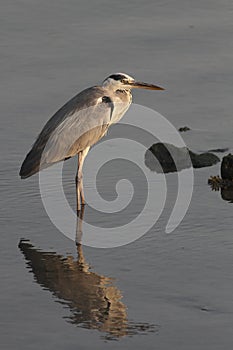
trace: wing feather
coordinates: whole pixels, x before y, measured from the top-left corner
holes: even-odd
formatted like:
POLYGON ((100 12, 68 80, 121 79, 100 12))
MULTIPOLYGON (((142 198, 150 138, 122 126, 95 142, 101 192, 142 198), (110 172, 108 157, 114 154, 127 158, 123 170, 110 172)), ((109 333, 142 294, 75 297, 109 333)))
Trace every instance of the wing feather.
POLYGON ((112 111, 112 103, 107 103, 102 99, 104 95, 104 90, 100 87, 93 87, 83 91, 68 102, 59 110, 52 117, 46 124, 37 138, 32 148, 25 158, 20 171, 21 178, 25 178, 34 174, 40 170, 60 161, 73 156, 87 147, 94 144, 105 134, 111 119, 112 111))

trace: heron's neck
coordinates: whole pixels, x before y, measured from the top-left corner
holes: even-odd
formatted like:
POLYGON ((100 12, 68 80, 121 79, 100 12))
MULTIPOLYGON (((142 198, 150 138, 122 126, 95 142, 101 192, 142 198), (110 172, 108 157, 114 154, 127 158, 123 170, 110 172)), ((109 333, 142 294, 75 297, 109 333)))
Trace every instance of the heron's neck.
POLYGON ((132 103, 132 96, 131 89, 118 89, 114 92, 115 96, 118 96, 123 103, 130 104, 132 103))

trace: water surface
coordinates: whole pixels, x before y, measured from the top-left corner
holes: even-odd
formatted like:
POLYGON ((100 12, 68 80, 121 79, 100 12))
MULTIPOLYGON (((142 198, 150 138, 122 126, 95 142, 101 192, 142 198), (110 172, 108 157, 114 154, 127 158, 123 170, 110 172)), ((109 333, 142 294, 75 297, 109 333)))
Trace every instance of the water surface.
MULTIPOLYGON (((119 1, 115 4, 104 1, 96 3, 70 1, 30 2, 24 0, 17 2, 11 0, 1 4, 1 136, 0 141, 1 163, 1 252, 0 256, 1 278, 1 337, 0 344, 2 349, 92 349, 118 348, 137 349, 232 349, 232 334, 233 312, 232 294, 233 282, 232 269, 233 261, 232 204, 222 200, 220 192, 212 192, 207 185, 208 176, 219 174, 219 165, 194 171, 195 179, 192 201, 186 216, 180 226, 170 235, 165 234, 165 228, 177 191, 177 174, 167 174, 168 196, 164 210, 158 222, 144 237, 132 244, 112 249, 97 249, 82 246, 85 263, 77 260, 77 246, 57 230, 47 216, 41 201, 37 175, 23 182, 18 177, 19 167, 34 138, 48 118, 65 102, 83 88, 97 83, 113 72, 124 71, 142 80, 159 84, 166 88, 166 93, 135 91, 134 101, 158 111, 177 127, 188 125, 192 130, 181 135, 192 150, 201 152, 213 148, 226 147, 232 150, 232 53, 232 17, 233 5, 228 1, 156 1, 119 1), (29 239, 28 243, 19 246, 20 239, 29 239), (98 304, 95 311, 94 301, 98 304)), ((66 193, 70 201, 74 203, 73 177, 76 165, 71 161, 67 166, 66 193)), ((106 194, 113 191, 112 179, 116 169, 110 167, 103 175, 106 194)), ((100 220, 94 216, 89 219, 101 226, 109 226, 109 218, 107 214, 100 220)), ((129 155, 133 155, 133 149, 128 149, 129 155)), ((93 184, 86 183, 90 191, 93 184)), ((159 181, 154 173, 154 182, 159 181)))

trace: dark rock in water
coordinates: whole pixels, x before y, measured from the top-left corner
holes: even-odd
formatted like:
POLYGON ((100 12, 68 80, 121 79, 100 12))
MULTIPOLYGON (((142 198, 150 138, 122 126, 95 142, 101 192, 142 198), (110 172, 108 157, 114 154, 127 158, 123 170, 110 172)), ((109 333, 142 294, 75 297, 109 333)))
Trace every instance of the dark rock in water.
POLYGON ((222 199, 231 203, 233 203, 233 155, 231 154, 226 155, 228 156, 223 157, 221 165, 221 178, 218 176, 211 176, 208 181, 208 184, 211 186, 212 190, 219 191, 221 191, 221 195, 222 199))
POLYGON ((233 181, 228 179, 223 179, 218 176, 211 176, 208 180, 208 184, 211 186, 212 190, 217 191, 221 190, 221 195, 222 199, 231 203, 233 203, 233 181))
POLYGON ((223 157, 221 165, 221 175, 222 179, 224 179, 233 180, 233 155, 231 154, 226 155, 228 156, 223 157))
POLYGON ((211 153, 196 154, 185 147, 180 148, 170 144, 164 143, 156 143, 151 146, 145 153, 145 164, 149 169, 158 173, 165 173, 174 172, 191 167, 192 164, 194 168, 199 168, 204 167, 211 166, 215 164, 221 160, 215 155, 211 153))
POLYGON ((222 199, 231 203, 233 203, 233 186, 230 188, 226 188, 228 189, 222 188, 221 191, 221 195, 222 199))
POLYGON ((191 151, 189 151, 190 157, 194 168, 198 168, 207 167, 211 166, 219 162, 220 160, 217 156, 209 152, 204 153, 200 154, 196 154, 191 151))
POLYGON ((214 149, 208 150, 208 152, 223 153, 228 151, 230 149, 228 148, 216 148, 218 149, 214 149))
POLYGON ((180 148, 170 144, 156 143, 151 146, 145 153, 145 164, 149 169, 158 173, 162 173, 175 172, 187 168, 191 167, 191 160, 189 156, 189 153, 186 147, 180 148))
POLYGON ((185 132, 190 130, 190 128, 186 126, 182 127, 181 127, 177 130, 180 132, 185 132))

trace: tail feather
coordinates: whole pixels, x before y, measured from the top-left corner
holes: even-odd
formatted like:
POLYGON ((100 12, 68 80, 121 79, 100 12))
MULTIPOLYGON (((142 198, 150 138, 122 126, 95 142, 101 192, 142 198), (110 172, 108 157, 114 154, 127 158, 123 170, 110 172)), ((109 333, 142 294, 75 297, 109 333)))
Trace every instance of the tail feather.
POLYGON ((58 161, 50 162, 52 163, 47 163, 41 160, 43 152, 43 149, 34 148, 33 147, 27 155, 22 164, 19 174, 21 178, 21 179, 25 179, 33 175, 42 170, 47 168, 60 161, 64 161, 71 158, 71 156, 67 156, 67 157, 58 161))
POLYGON ((41 156, 41 152, 35 152, 33 148, 27 155, 22 164, 19 174, 22 179, 28 178, 29 177, 35 174, 41 170, 42 168, 41 164, 40 166, 41 156))

